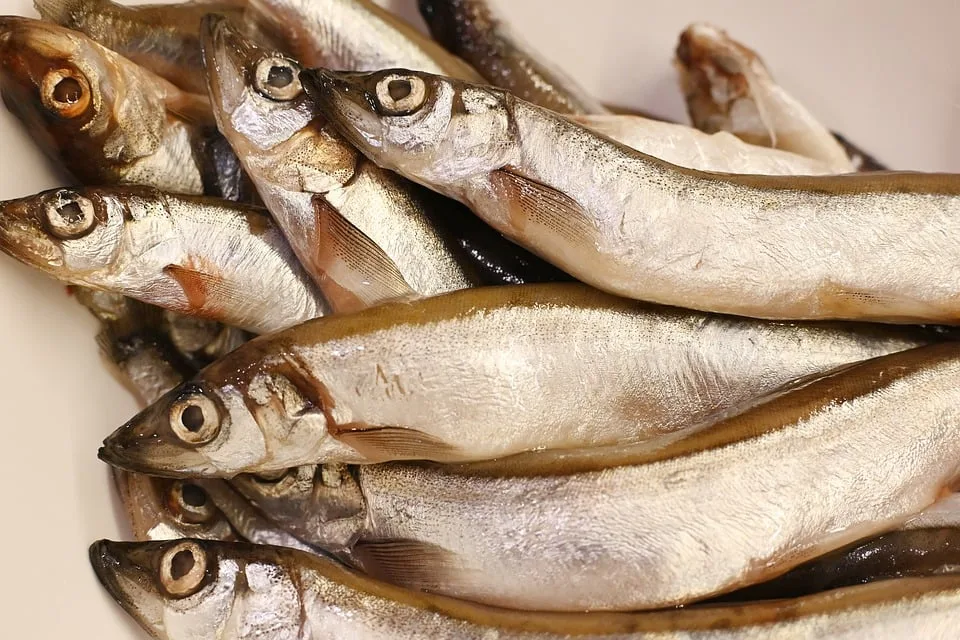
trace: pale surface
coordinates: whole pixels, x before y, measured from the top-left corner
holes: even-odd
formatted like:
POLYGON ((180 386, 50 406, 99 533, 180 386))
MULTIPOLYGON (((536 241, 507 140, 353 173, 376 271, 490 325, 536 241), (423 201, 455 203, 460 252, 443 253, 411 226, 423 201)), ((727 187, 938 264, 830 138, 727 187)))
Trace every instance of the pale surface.
MULTIPOLYGON (((711 19, 763 55, 778 81, 827 123, 898 169, 960 171, 960 77, 954 72, 960 45, 953 32, 960 17, 960 5, 944 0, 914 3, 903 0, 812 0, 803 6, 752 0, 688 0, 682 3, 627 0, 497 0, 518 31, 605 101, 638 107, 678 119, 685 114, 670 62, 678 33, 691 21, 711 19)), ((106 469, 95 458, 100 439, 135 411, 134 403, 101 366, 93 338, 97 326, 87 312, 64 295, 62 286, 0 255, 0 362, 0 398, 6 413, 0 480, 5 488, 0 545, 6 552, 0 598, 4 637, 117 639, 143 637, 97 585, 87 560, 86 547, 96 538, 125 535, 116 517, 106 469)), ((61 184, 14 118, 0 108, 0 199, 17 197, 61 184)), ((28 0, 0 0, 0 13, 35 16, 28 0)), ((416 15, 415 0, 392 0, 408 16, 416 15)))

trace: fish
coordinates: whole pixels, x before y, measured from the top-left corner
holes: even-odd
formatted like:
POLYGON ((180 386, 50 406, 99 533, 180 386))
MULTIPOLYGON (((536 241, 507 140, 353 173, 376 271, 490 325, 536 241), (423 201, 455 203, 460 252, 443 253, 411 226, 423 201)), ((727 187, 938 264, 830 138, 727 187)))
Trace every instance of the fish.
MULTIPOLYGON (((467 62, 492 84, 508 90, 523 99, 561 114, 605 114, 610 112, 584 88, 566 74, 546 61, 515 33, 486 0, 419 0, 418 8, 433 37, 449 51, 467 62)), ((392 67, 403 67, 408 65, 396 64, 392 67)))
POLYGON ((825 163, 793 153, 777 149, 749 144, 724 131, 708 134, 688 126, 628 115, 587 115, 571 117, 574 122, 636 150, 673 164, 702 171, 729 173, 768 175, 828 175, 835 172, 825 163))
POLYGON ((293 57, 308 66, 321 66, 354 71, 370 71, 387 68, 406 67, 482 83, 483 78, 475 69, 403 20, 371 0, 248 0, 262 27, 278 41, 286 44, 293 57))
POLYGON ((848 173, 858 170, 841 143, 798 101, 775 82, 763 61, 757 53, 731 38, 725 31, 704 23, 690 25, 681 35, 676 51, 676 63, 691 120, 697 128, 709 133, 727 131, 752 144, 787 150, 827 163, 835 173, 848 173))
POLYGON ((207 96, 187 93, 81 34, 47 22, 4 15, 0 19, 0 92, 8 109, 18 117, 44 152, 82 183, 93 185, 142 184, 177 193, 218 196, 235 199, 248 199, 248 187, 237 160, 217 132, 207 96))
POLYGON ((206 87, 199 36, 199 25, 204 16, 212 13, 229 17, 253 35, 263 37, 256 28, 254 20, 247 19, 244 2, 240 0, 189 2, 166 4, 123 5, 109 0, 34 0, 34 6, 43 19, 83 33, 100 44, 158 75, 187 92, 200 95, 206 95, 206 87))
POLYGON ((374 162, 468 205, 479 217, 509 238, 580 280, 616 295, 707 311, 762 318, 800 320, 833 319, 922 324, 957 324, 960 319, 960 270, 943 268, 960 260, 960 176, 953 174, 883 173, 830 176, 757 176, 703 172, 679 167, 629 148, 501 90, 406 70, 387 70, 370 74, 341 73, 322 69, 302 73, 304 87, 339 130, 374 162))
POLYGON ((796 379, 825 372, 842 365, 937 341, 936 332, 862 325, 798 325, 744 320, 657 307, 610 296, 580 284, 544 284, 469 289, 429 298, 385 304, 361 312, 319 319, 246 343, 132 419, 105 440, 100 456, 114 466, 162 475, 230 478, 240 473, 262 473, 322 462, 367 463, 401 459, 425 459, 449 462, 486 460, 539 449, 573 449, 632 441, 661 443, 796 379))
POLYGON ((153 187, 120 187, 87 187, 49 190, 33 196, 0 202, 0 251, 61 281, 118 293, 183 314, 215 320, 256 333, 266 333, 286 328, 330 312, 323 296, 301 266, 265 210, 218 199, 161 192, 153 187))
POLYGON ((888 581, 790 601, 636 613, 559 613, 510 611, 396 588, 344 568, 331 560, 295 550, 198 540, 157 543, 125 543, 102 540, 90 546, 89 557, 96 576, 109 595, 151 635, 162 640, 297 638, 304 640, 330 638, 413 640, 426 637, 442 640, 558 640, 571 638, 621 640, 746 640, 759 637, 899 640, 904 637, 946 640, 953 637, 960 614, 960 579, 955 576, 888 581))
POLYGON ((177 350, 185 357, 194 370, 201 369, 232 351, 250 339, 251 335, 243 330, 206 319, 177 313, 169 310, 163 310, 163 330, 177 350))
MULTIPOLYGON (((366 574, 402 586, 491 605, 531 611, 644 610, 687 604, 775 578, 798 565, 862 539, 892 530, 954 488, 960 473, 960 412, 957 408, 960 343, 943 343, 869 360, 787 388, 718 423, 661 447, 622 446, 614 455, 568 459, 546 465, 502 461, 455 465, 401 462, 352 466, 353 481, 340 483, 342 494, 333 503, 334 487, 318 490, 310 511, 320 513, 320 503, 356 506, 338 515, 356 525, 348 549, 330 549, 337 556, 349 554, 366 574)), ((303 489, 288 485, 289 506, 303 501, 303 489)), ((249 481, 236 487, 247 496, 257 488, 249 481)), ((284 489, 279 484, 270 496, 275 503, 284 489)))
POLYGON ((902 529, 927 529, 960 527, 960 494, 954 492, 938 501, 931 507, 911 518, 903 525, 902 529))
POLYGON ((300 64, 278 52, 257 46, 225 20, 212 18, 205 22, 203 39, 212 103, 224 134, 238 154, 266 204, 332 308, 337 313, 357 311, 387 300, 431 295, 505 280, 520 283, 543 278, 552 279, 557 272, 553 268, 536 266, 536 258, 513 260, 514 246, 480 222, 460 204, 444 199, 373 164, 328 126, 299 87, 300 64), (289 84, 279 88, 271 85, 283 81, 289 84))
POLYGON ((716 599, 715 602, 745 602, 783 598, 795 598, 860 584, 910 577, 926 577, 957 573, 960 569, 960 528, 924 528, 904 531, 893 531, 865 541, 858 542, 810 561, 771 581, 761 583, 716 599))

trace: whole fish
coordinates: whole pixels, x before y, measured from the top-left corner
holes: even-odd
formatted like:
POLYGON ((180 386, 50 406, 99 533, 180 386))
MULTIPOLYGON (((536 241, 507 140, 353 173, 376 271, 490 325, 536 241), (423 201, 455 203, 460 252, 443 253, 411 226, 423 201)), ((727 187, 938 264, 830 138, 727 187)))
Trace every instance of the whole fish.
POLYGON ((635 116, 621 115, 588 115, 572 117, 574 121, 635 150, 682 167, 714 172, 768 175, 821 175, 834 173, 828 164, 790 152, 749 144, 726 132, 708 134, 692 127, 635 116))
POLYGON ((21 119, 43 150, 84 184, 147 184, 170 192, 223 196, 232 199, 245 199, 246 182, 237 160, 217 132, 207 97, 188 93, 80 34, 53 24, 25 18, 0 16, 0 86, 6 106, 21 119))
POLYGON ((778 324, 694 313, 616 298, 577 283, 472 289, 415 301, 382 305, 356 314, 318 319, 242 346, 130 421, 107 440, 100 455, 115 466, 169 475, 232 476, 238 473, 274 471, 317 462, 376 462, 395 459, 484 460, 536 449, 566 449, 630 441, 669 440, 685 427, 707 422, 792 380, 852 362, 921 345, 933 339, 933 332, 860 326, 778 324))
POLYGON ((746 602, 758 600, 799 597, 859 584, 908 577, 926 577, 960 572, 960 528, 926 528, 891 532, 870 540, 858 542, 810 561, 773 580, 742 589, 717 599, 718 602, 746 602))
POLYGON ((151 635, 162 640, 293 638, 303 640, 346 638, 353 640, 411 640, 425 638, 440 640, 567 640, 571 638, 619 640, 748 640, 758 638, 899 640, 906 637, 952 640, 960 617, 960 578, 950 577, 889 581, 791 601, 642 613, 554 613, 509 611, 396 588, 343 568, 331 560, 294 550, 197 540, 157 543, 121 543, 102 540, 92 545, 89 553, 94 572, 109 594, 151 635))
POLYGON ((677 63, 690 117, 697 128, 709 133, 727 131, 752 144, 787 150, 827 163, 836 174, 857 171, 846 151, 830 131, 824 126, 802 105, 775 82, 761 59, 755 52, 729 37, 726 32, 707 24, 693 24, 682 33, 676 52, 677 63))
MULTIPOLYGON (((871 360, 794 388, 710 428, 660 448, 625 447, 606 457, 571 458, 548 466, 513 463, 510 459, 480 466, 397 463, 354 467, 339 491, 324 484, 314 499, 356 527, 350 536, 335 519, 326 524, 348 549, 330 549, 343 558, 348 552, 363 572, 402 586, 520 610, 636 610, 684 604, 770 579, 804 562, 861 539, 890 530, 930 505, 960 476, 960 388, 960 344, 944 343, 871 360)), ((237 487, 250 496, 255 487, 248 481, 237 487)), ((293 498, 303 491, 291 483, 293 498)))
POLYGON ((681 168, 628 148, 500 90, 409 71, 391 70, 368 74, 348 74, 319 70, 301 75, 307 91, 350 141, 377 163, 469 205, 474 212, 505 235, 578 278, 601 289, 629 297, 723 313, 782 319, 864 319, 889 322, 950 324, 960 322, 960 269, 943 268, 960 260, 960 176, 944 174, 858 174, 846 176, 751 176, 711 173, 681 168))
POLYGON ((205 23, 204 42, 212 102, 223 133, 237 151, 264 200, 300 258, 336 312, 354 311, 391 299, 421 295, 431 295, 490 282, 521 282, 554 277, 555 269, 537 267, 537 258, 524 259, 512 245, 457 203, 447 200, 374 165, 337 134, 317 112, 298 84, 299 64, 279 53, 259 47, 224 20, 212 18, 205 23), (272 86, 282 81, 289 83, 283 87, 272 86))
POLYGON ((599 114, 608 113, 607 109, 574 80, 545 60, 512 31, 486 0, 419 0, 419 9, 433 37, 448 50, 467 62, 493 84, 508 90, 523 99, 559 113, 572 114, 599 114))
POLYGON ((168 4, 122 5, 109 0, 34 0, 34 6, 43 19, 85 34, 105 47, 148 69, 187 92, 206 95, 206 87, 200 42, 198 37, 200 22, 204 16, 211 13, 228 16, 251 33, 256 33, 254 22, 245 17, 245 2, 241 0, 186 2, 168 4))
POLYGON ((409 24, 371 0, 249 0, 249 5, 263 23, 264 28, 279 41, 285 43, 294 57, 307 66, 321 66, 354 71, 367 71, 397 67, 405 67, 482 83, 483 78, 467 63, 446 51, 439 44, 422 34, 409 24))
POLYGON ((216 320, 257 333, 281 330, 328 312, 320 293, 298 262, 283 237, 264 210, 217 199, 169 194, 147 187, 53 189, 34 196, 0 202, 0 251, 63 281, 119 293, 178 312, 216 320))

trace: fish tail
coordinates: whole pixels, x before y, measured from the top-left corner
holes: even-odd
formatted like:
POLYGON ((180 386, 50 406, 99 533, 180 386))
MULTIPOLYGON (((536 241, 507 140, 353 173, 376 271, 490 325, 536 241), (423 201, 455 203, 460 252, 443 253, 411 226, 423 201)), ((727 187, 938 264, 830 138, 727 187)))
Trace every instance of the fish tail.
POLYGON ((108 0, 34 0, 34 7, 43 19, 65 27, 72 27, 79 23, 84 15, 89 13, 91 8, 108 3, 108 0))

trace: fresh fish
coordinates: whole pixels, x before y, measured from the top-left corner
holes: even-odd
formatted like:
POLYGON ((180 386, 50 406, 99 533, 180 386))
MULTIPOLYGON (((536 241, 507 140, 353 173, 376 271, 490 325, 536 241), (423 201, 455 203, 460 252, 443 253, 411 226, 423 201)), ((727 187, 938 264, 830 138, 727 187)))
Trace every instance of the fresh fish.
POLYGON ((42 149, 83 183, 100 185, 143 184, 178 193, 217 195, 239 200, 245 197, 245 180, 237 160, 217 132, 207 97, 188 93, 78 33, 52 24, 25 18, 0 16, 0 86, 6 106, 22 120, 42 149))
MULTIPOLYGON (((960 476, 960 343, 944 343, 871 360, 795 387, 707 429, 663 447, 623 447, 612 456, 575 458, 544 466, 503 462, 455 466, 401 463, 354 466, 335 504, 356 506, 340 515, 362 525, 353 532, 349 552, 366 573, 402 586, 520 610, 636 610, 684 604, 770 579, 804 562, 861 539, 888 531, 929 506, 960 476)), ((322 503, 337 492, 326 487, 315 500, 322 503)))
POLYGON ((251 20, 245 18, 245 0, 186 2, 171 4, 122 5, 109 0, 34 0, 34 6, 43 19, 85 34, 105 47, 148 69, 187 92, 206 95, 206 87, 200 42, 198 36, 200 22, 205 15, 212 13, 229 17, 253 34, 257 32, 251 20))
POLYGON ((960 572, 960 528, 929 528, 891 532, 870 540, 859 542, 806 563, 775 579, 724 596, 716 601, 739 602, 784 598, 794 598, 855 585, 907 577, 927 577, 960 572))
MULTIPOLYGON (((571 114, 599 114, 608 113, 607 109, 570 77, 546 61, 513 32, 486 0, 419 0, 419 10, 434 38, 449 51, 469 63, 491 83, 508 90, 523 99, 558 113, 571 114)), ((406 66, 402 63, 390 66, 406 66)))
POLYGON ((502 273, 491 272, 490 264, 507 264, 507 277, 520 282, 556 273, 552 268, 536 270, 533 256, 525 265, 510 264, 509 256, 516 255, 516 249, 459 204, 440 197, 374 165, 330 128, 299 87, 299 64, 277 53, 257 46, 223 20, 211 19, 205 23, 204 41, 212 100, 221 129, 238 153, 269 209, 336 312, 359 310, 390 299, 435 294, 504 279, 502 273))
POLYGON ((857 171, 846 151, 830 131, 774 81, 762 60, 755 52, 729 37, 726 32, 707 24, 693 24, 682 33, 676 52, 677 65, 690 116, 697 128, 709 133, 727 131, 752 144, 787 150, 827 163, 836 174, 857 171))
POLYGON ((107 440, 100 455, 115 466, 169 475, 230 476, 245 472, 269 472, 317 462, 374 462, 397 459, 484 460, 536 449, 564 449, 632 441, 669 440, 684 427, 706 422, 794 379, 823 372, 848 363, 921 345, 932 339, 933 332, 860 326, 778 324, 694 313, 616 298, 577 283, 472 289, 416 301, 382 305, 357 314, 316 320, 244 345, 130 421, 107 440))
POLYGON ((122 294, 181 313, 213 319, 257 333, 281 330, 328 312, 320 292, 301 267, 283 237, 264 210, 217 199, 170 194, 148 187, 54 189, 28 198, 0 202, 0 251, 63 281, 122 294))
POLYGON ((108 592, 148 633, 162 640, 198 640, 220 638, 247 640, 266 638, 312 640, 347 638, 354 640, 411 640, 425 638, 440 640, 566 640, 570 638, 620 640, 749 640, 759 638, 852 640, 856 639, 897 640, 908 637, 929 640, 952 640, 960 619, 960 577, 944 577, 890 581, 792 601, 642 613, 534 613, 492 608, 392 587, 346 569, 332 561, 298 551, 238 544, 186 540, 166 543, 124 543, 100 541, 91 546, 89 556, 96 575, 108 592))
POLYGON ((846 176, 750 176, 702 172, 681 168, 625 147, 553 113, 520 100, 503 91, 416 72, 391 70, 368 74, 348 74, 321 70, 302 74, 306 89, 346 137, 376 163, 461 201, 506 236, 589 284, 624 296, 715 312, 780 319, 865 319, 890 322, 954 324, 960 322, 960 269, 943 268, 960 260, 960 176, 944 174, 858 174, 846 176))
POLYGON ((728 132, 708 134, 692 127, 635 116, 621 115, 589 115, 572 117, 575 122, 636 150, 673 164, 702 171, 766 175, 821 175, 833 173, 829 165, 791 152, 748 144, 728 132))
POLYGON ((279 41, 288 45, 293 56, 306 66, 321 66, 354 71, 369 71, 397 67, 405 67, 481 83, 484 79, 467 63, 446 51, 439 44, 422 34, 409 24, 380 6, 372 0, 249 0, 250 7, 263 22, 264 28, 279 41))

